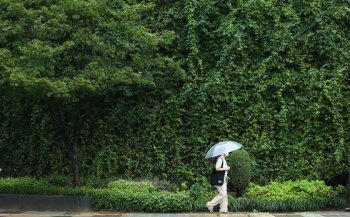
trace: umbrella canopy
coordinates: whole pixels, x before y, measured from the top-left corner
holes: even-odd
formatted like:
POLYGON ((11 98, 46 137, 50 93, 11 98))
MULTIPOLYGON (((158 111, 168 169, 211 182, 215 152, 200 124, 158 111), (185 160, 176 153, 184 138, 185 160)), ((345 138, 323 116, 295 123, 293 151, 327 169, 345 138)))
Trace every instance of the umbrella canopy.
POLYGON ((212 147, 210 148, 205 157, 206 158, 210 158, 222 155, 224 152, 225 148, 230 152, 240 149, 242 146, 242 145, 236 142, 232 141, 225 141, 216 144, 212 147))

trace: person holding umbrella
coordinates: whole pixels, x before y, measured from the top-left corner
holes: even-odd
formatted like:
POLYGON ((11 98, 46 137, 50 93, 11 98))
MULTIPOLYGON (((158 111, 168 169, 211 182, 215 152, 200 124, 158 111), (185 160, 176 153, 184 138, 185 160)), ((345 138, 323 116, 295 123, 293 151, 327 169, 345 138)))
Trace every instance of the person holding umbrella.
POLYGON ((209 201, 206 205, 209 211, 213 213, 213 210, 214 206, 220 203, 220 213, 228 213, 228 203, 227 186, 228 178, 227 174, 230 169, 230 168, 227 164, 225 157, 229 156, 229 152, 236 150, 242 147, 242 145, 238 143, 230 141, 225 141, 227 142, 221 142, 213 146, 208 152, 205 158, 215 157, 216 156, 220 155, 217 160, 215 165, 216 171, 225 171, 224 179, 224 183, 221 185, 215 185, 219 193, 213 200, 209 201))

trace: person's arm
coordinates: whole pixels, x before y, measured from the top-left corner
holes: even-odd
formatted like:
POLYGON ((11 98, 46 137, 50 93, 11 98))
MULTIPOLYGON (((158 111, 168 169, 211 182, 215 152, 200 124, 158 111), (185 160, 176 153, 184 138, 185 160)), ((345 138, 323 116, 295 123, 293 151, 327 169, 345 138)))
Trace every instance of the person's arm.
POLYGON ((219 158, 216 164, 216 171, 223 171, 230 170, 230 167, 225 167, 221 168, 222 163, 223 159, 221 158, 219 158))
POLYGON ((216 168, 216 171, 223 171, 230 170, 230 169, 229 165, 228 167, 221 168, 220 166, 220 168, 216 168))

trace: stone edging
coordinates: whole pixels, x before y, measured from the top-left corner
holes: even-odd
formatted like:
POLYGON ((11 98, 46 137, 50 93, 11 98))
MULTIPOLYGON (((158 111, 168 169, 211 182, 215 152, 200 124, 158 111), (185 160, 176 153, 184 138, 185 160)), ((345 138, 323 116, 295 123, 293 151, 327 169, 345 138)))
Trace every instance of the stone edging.
POLYGON ((94 211, 92 203, 94 198, 90 197, 64 196, 58 196, 36 195, 22 195, 4 194, 0 194, 0 209, 8 210, 21 211, 52 211, 75 212, 90 212, 94 211))

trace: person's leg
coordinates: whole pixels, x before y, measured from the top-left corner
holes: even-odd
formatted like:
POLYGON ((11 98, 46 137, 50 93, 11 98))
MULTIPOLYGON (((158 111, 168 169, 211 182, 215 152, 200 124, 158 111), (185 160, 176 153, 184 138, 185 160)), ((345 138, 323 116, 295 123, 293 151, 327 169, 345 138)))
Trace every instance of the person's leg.
POLYGON ((223 197, 220 203, 220 212, 228 212, 228 202, 227 187, 227 183, 225 178, 225 181, 222 187, 222 191, 223 197))
MULTIPOLYGON (((220 203, 223 199, 224 197, 223 190, 222 190, 224 185, 222 186, 216 186, 217 189, 219 193, 219 195, 218 195, 212 200, 208 202, 207 201, 207 206, 212 208, 216 205, 220 203)), ((226 194, 227 196, 227 193, 226 194)))

